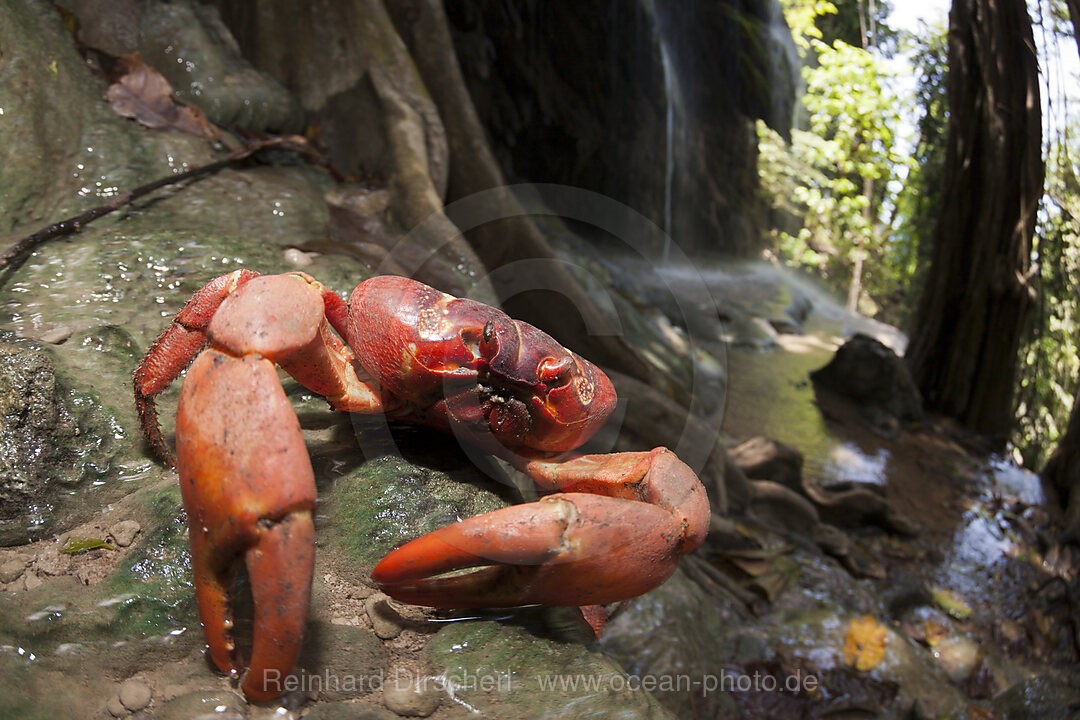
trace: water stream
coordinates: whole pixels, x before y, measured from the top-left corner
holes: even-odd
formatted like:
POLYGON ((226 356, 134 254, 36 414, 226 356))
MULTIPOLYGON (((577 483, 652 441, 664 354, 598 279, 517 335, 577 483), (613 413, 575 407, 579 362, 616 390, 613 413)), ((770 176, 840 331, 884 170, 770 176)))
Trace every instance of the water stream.
POLYGON ((660 46, 664 78, 666 109, 666 138, 664 200, 664 229, 665 235, 662 259, 662 264, 667 265, 669 257, 673 231, 672 222, 672 196, 675 167, 675 119, 676 82, 667 45, 661 37, 660 46))

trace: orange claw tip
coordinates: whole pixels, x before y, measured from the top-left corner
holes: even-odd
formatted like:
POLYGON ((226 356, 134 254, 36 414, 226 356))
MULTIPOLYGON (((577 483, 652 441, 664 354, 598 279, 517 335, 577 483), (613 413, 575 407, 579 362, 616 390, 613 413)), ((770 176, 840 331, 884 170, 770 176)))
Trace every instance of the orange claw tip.
POLYGON ((637 596, 661 584, 674 570, 678 560, 681 528, 669 512, 647 503, 579 493, 551 494, 539 502, 509 507, 448 526, 409 543, 388 555, 371 574, 386 594, 404 602, 435 607, 503 607, 532 604, 559 606, 604 604, 637 596), (466 574, 449 575, 445 573, 480 566, 489 566, 466 574))
POLYGON ((247 551, 245 557, 251 583, 254 611, 252 657, 241 687, 246 697, 257 703, 272 700, 286 690, 286 679, 292 672, 300 653, 307 618, 314 565, 314 528, 310 510, 302 510, 291 513, 281 520, 265 527, 261 532, 258 543, 247 551))

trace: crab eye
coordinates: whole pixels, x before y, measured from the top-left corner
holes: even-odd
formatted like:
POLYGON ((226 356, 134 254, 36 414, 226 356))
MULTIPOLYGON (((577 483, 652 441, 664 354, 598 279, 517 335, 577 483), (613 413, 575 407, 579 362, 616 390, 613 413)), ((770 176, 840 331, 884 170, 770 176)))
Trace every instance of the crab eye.
POLYGON ((573 364, 571 357, 564 357, 559 359, 547 358, 541 362, 538 369, 539 379, 544 383, 549 385, 560 386, 564 385, 569 382, 573 364))
POLYGON ((483 327, 481 334, 481 342, 479 348, 482 357, 491 358, 497 354, 499 345, 494 322, 489 320, 483 327))

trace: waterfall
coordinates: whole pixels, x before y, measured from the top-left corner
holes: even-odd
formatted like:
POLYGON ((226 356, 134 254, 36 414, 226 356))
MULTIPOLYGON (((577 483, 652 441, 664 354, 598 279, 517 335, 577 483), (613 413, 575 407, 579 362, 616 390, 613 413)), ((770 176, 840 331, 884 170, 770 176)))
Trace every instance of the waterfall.
POLYGON ((666 160, 664 194, 664 228, 665 235, 663 251, 661 262, 667 264, 669 257, 672 232, 672 197, 675 163, 674 151, 675 101, 675 80, 667 46, 661 36, 660 46, 665 88, 666 112, 666 160))

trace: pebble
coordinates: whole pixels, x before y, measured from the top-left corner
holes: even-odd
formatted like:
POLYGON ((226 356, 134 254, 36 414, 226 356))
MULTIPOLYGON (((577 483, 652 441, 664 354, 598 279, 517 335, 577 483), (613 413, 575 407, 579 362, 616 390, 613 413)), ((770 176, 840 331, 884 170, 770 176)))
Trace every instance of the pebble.
POLYGON ((40 333, 37 338, 42 342, 53 344, 61 344, 69 338, 73 334, 74 330, 70 327, 62 325, 57 325, 40 333))
POLYGON ((22 576, 25 570, 25 562, 13 559, 3 562, 0 566, 0 584, 12 582, 22 576))
POLYGON ((311 265, 313 261, 313 257, 318 255, 314 253, 308 253, 295 248, 287 248, 284 253, 285 260, 296 267, 304 268, 311 265))
POLYGON ((388 597, 384 594, 379 593, 369 596, 365 601, 365 609, 373 627, 375 634, 381 639, 392 639, 398 637, 402 631, 403 621, 402 616, 389 604, 388 597))
POLYGON ((399 715, 417 717, 425 717, 433 713, 440 703, 442 694, 440 689, 430 682, 422 683, 400 684, 396 682, 387 682, 383 688, 383 697, 384 703, 388 709, 399 715))
POLYGON ((118 694, 113 694, 106 703, 106 710, 114 717, 123 717, 129 713, 124 707, 121 702, 118 694))
POLYGON ((151 691, 149 685, 142 680, 135 678, 129 678, 121 684, 119 692, 119 699, 123 706, 132 711, 137 711, 143 709, 150 703, 151 695, 151 691))
POLYGON ((109 529, 109 533, 113 538, 117 546, 122 547, 127 547, 131 545, 136 535, 141 529, 139 523, 133 520, 124 520, 115 524, 109 529))

